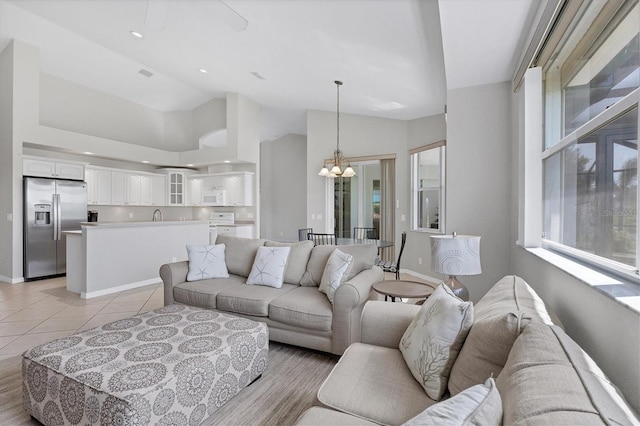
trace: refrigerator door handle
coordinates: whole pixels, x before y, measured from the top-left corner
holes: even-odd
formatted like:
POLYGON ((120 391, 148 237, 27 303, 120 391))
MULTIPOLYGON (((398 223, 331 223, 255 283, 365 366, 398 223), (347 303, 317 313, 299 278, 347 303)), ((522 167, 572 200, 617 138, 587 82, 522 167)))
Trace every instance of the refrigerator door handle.
POLYGON ((56 240, 60 240, 61 232, 61 225, 60 221, 61 217, 60 202, 60 194, 53 194, 53 210, 54 214, 53 221, 53 234, 54 232, 53 239, 56 240))

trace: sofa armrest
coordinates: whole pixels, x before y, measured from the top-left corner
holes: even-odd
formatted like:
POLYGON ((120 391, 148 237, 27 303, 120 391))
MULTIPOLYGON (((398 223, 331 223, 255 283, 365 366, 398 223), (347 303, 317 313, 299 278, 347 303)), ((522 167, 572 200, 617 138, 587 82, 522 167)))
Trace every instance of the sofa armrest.
POLYGON ((332 339, 332 352, 338 354, 342 354, 351 343, 360 341, 360 321, 363 307, 370 295, 373 284, 384 279, 384 273, 381 268, 374 266, 372 268, 362 271, 350 280, 339 286, 334 295, 332 329, 333 334, 332 339))
POLYGON ((184 282, 186 282, 186 278, 188 273, 188 261, 183 261, 167 264, 163 264, 160 268, 160 276, 164 285, 164 305, 166 306, 174 303, 173 292, 173 287, 177 284, 184 282))
POLYGON ((363 343, 392 348, 398 348, 401 339, 405 331, 420 309, 420 306, 401 303, 397 303, 378 301, 369 301, 364 307, 362 314, 361 329, 361 338, 363 343))

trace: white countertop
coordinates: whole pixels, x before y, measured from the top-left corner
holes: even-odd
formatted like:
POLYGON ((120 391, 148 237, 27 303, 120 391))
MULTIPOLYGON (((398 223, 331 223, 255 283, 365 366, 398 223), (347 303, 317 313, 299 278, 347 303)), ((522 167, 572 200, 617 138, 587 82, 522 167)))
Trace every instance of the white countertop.
POLYGON ((70 231, 62 231, 62 234, 71 235, 82 235, 82 231, 80 230, 72 230, 70 231))
POLYGON ((120 222, 81 222, 82 227, 128 227, 153 226, 185 225, 198 225, 202 224, 208 226, 208 221, 196 220, 186 220, 184 221, 142 221, 120 222))

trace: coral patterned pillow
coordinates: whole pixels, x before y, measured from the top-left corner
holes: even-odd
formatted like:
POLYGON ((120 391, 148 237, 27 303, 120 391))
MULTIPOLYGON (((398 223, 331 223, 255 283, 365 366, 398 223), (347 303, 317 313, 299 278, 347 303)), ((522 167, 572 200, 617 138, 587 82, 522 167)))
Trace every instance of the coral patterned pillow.
POLYGON ((473 321, 473 306, 471 302, 465 302, 454 295, 450 288, 441 283, 423 305, 418 313, 405 332, 400 342, 399 348, 413 376, 422 386, 430 398, 436 401, 440 400, 446 388, 450 371, 472 325, 473 321))

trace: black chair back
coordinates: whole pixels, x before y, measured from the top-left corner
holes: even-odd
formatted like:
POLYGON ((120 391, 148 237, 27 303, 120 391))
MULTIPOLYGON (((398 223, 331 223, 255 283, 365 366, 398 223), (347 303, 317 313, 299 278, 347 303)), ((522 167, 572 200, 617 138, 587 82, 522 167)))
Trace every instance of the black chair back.
POLYGON ((308 233, 308 239, 313 241, 315 246, 322 245, 336 245, 336 239, 335 234, 314 233, 310 232, 312 233, 308 233))
POLYGON ((377 228, 358 227, 354 227, 353 232, 353 239, 370 239, 375 240, 379 239, 378 232, 377 228))
POLYGON ((313 228, 303 228, 298 230, 299 237, 299 241, 304 241, 309 239, 308 236, 308 234, 313 232, 313 228))

